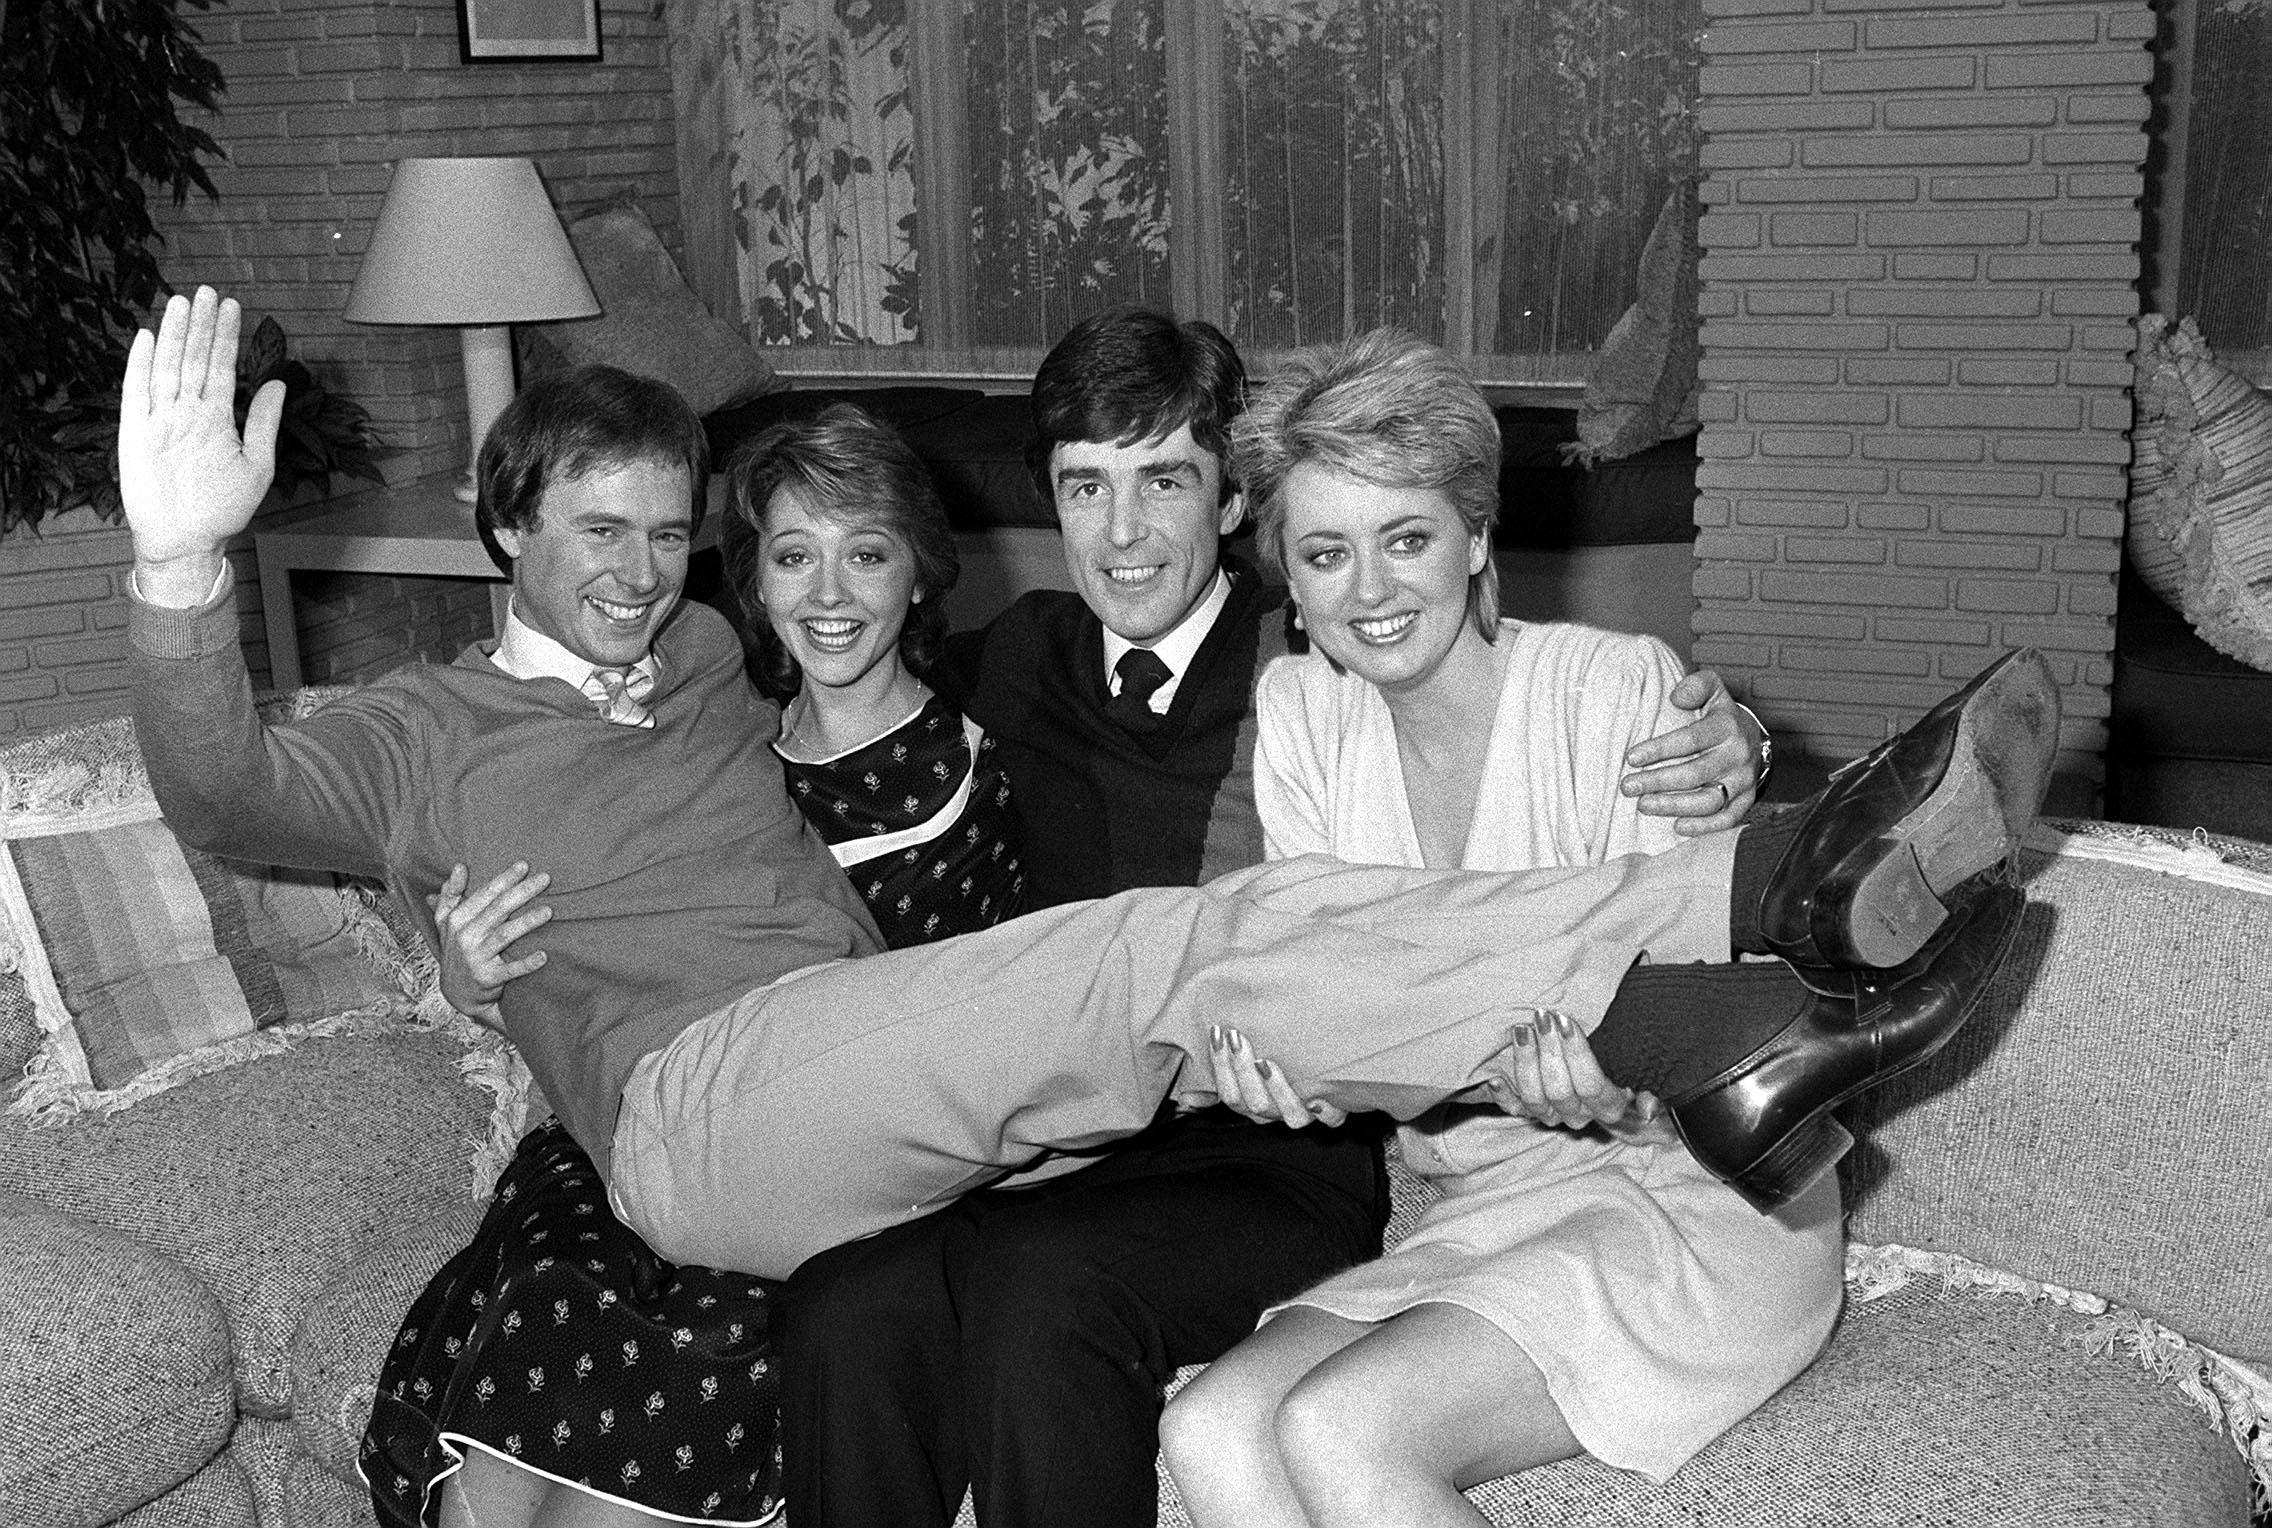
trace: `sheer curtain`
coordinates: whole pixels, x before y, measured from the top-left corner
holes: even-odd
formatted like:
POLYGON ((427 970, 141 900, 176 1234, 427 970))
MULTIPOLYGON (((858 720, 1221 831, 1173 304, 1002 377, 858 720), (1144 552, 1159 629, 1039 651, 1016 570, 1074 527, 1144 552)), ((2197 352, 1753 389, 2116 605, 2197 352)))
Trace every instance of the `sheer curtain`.
POLYGON ((1437 339, 1501 380, 1573 379, 1630 300, 1640 249, 1668 192, 1694 173, 1697 0, 673 0, 674 70, 681 78, 683 156, 731 205, 733 284, 751 338, 790 349, 782 364, 909 370, 1028 366, 1075 319, 1113 301, 1145 302, 1216 320, 1255 355, 1392 322, 1437 339))

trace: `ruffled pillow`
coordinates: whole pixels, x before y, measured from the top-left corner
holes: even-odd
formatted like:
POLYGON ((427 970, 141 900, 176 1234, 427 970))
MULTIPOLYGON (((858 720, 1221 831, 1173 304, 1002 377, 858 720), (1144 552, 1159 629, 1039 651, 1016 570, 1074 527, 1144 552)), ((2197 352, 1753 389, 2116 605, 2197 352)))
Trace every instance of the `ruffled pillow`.
MULTIPOLYGON (((381 914, 382 889, 342 878, 225 861, 182 845, 166 826, 148 783, 129 720, 115 718, 28 739, 0 752, 0 1017, 20 1031, 27 1009, 36 1039, 28 1062, 9 1054, 23 1074, 11 1104, 18 1111, 55 1119, 85 1110, 112 1112, 198 1075, 274 1052, 307 1035, 409 1027, 432 981, 432 961, 421 948, 406 949, 381 914)), ((307 691, 280 704, 313 707, 327 692, 307 691)))
POLYGON ((2217 363, 2190 317, 2173 326, 2159 314, 2138 319, 2136 421, 2127 538, 2127 559, 2151 588, 2185 617, 2205 642, 2243 663, 2272 672, 2272 402, 2245 379, 2217 363))

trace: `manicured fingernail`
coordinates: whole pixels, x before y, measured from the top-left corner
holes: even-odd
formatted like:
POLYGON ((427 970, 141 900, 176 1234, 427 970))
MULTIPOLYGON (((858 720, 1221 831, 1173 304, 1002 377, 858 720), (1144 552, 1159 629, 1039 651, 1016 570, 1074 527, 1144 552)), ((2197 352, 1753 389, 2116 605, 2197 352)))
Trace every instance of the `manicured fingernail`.
POLYGON ((1513 1026, 1513 1040, 1516 1045, 1527 1048, 1534 1043, 1534 1037, 1532 1029, 1528 1023, 1513 1026))
POLYGON ((1224 1045, 1224 1034, 1221 1026, 1217 1024, 1210 1027, 1211 1044, 1212 1048, 1221 1049, 1224 1045))
POLYGON ((1564 1036, 1573 1036, 1575 1032, 1574 1022, 1567 1014, 1557 1013, 1553 1016, 1556 1026, 1564 1036))
POLYGON ((1327 1105, 1322 1102, 1312 1102, 1307 1105, 1308 1110, 1314 1117, 1323 1118, 1327 1112, 1327 1105))
POLYGON ((1230 1032, 1230 1042, 1233 1050, 1242 1055, 1248 1054, 1250 1049, 1245 1036, 1240 1032, 1234 1029, 1230 1032))

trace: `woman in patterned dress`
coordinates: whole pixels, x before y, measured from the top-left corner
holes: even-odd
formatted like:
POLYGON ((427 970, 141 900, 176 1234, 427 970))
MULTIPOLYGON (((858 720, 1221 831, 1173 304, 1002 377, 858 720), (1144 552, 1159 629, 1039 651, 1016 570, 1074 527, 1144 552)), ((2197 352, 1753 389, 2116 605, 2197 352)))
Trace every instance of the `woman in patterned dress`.
MULTIPOLYGON (((1841 1299, 1839 1196, 1828 1175, 1767 1216, 1708 1174, 1636 1095, 1606 1082, 1579 1027, 1545 1013, 1516 1033, 1504 1106, 1447 1104, 1398 1131, 1405 1162, 1443 1191, 1400 1246, 1266 1314, 1259 1331, 1180 1394, 1162 1424, 1168 1462, 1194 1520, 1207 1528, 1323 1528, 1342 1523, 1481 1524, 1462 1488, 1579 1453, 1660 1481, 1808 1364, 1827 1337, 1841 1299)), ((1441 350, 1384 330, 1289 357, 1234 427, 1234 455, 1265 560, 1284 572, 1313 653, 1274 660, 1258 683, 1256 793, 1269 855, 1327 854, 1351 862, 1499 870, 1579 864, 1672 846, 1676 819, 1642 815, 1618 787, 1628 750, 1677 720, 1667 700, 1682 666, 1656 639, 1500 618, 1490 530, 1497 507, 1498 434, 1487 402, 1441 350)), ((1296 1124, 1307 1118, 1285 1082, 1233 1045, 1237 1066, 1216 1059, 1225 1097, 1296 1124)))
MULTIPOLYGON (((385 1528, 594 1528, 676 1522, 767 1523, 779 1516, 777 1385, 768 1356, 768 1281, 660 1260, 612 1214, 595 1164, 550 1118, 525 1136, 472 1243, 438 1271, 409 1313, 385 1361, 359 1464, 385 1528)), ((785 706, 778 749, 793 796, 853 880, 889 945, 921 942, 988 926, 1023 909, 1023 884, 1008 786, 986 739, 921 682, 946 635, 942 601, 959 573, 952 535, 926 469, 893 432, 846 404, 762 433, 733 464, 734 501, 721 532, 729 579, 746 614, 753 676, 785 706)), ((541 880, 504 876, 466 895, 456 875, 436 913, 446 934, 444 991, 476 1014, 542 952, 506 959, 507 946, 542 926, 541 880)))

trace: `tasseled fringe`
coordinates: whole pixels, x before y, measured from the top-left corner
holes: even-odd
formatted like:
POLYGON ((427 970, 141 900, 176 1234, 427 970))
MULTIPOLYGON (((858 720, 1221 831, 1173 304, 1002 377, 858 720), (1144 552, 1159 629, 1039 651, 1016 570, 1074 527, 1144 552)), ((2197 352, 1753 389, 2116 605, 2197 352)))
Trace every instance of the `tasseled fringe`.
POLYGON ((55 1127, 85 1112, 108 1116, 189 1080, 287 1050, 303 1038, 382 1035, 422 1027, 405 1014, 401 1002, 390 1000, 327 1018, 255 1031, 204 1047, 157 1064, 120 1087, 99 1090, 75 1079, 46 1048, 35 1054, 6 1104, 9 1113, 29 1117, 35 1126, 55 1127))
POLYGON ((419 1003, 422 1015, 429 995, 438 997, 438 968, 434 956, 416 939, 406 946, 397 936, 378 906, 381 898, 391 895, 383 887, 364 881, 343 878, 338 891, 348 910, 348 927, 357 951, 407 998, 419 1003))
POLYGON ((113 718, 57 732, 11 752, 22 761, 15 769, 0 770, 0 819, 31 819, 103 809, 115 809, 150 800, 150 786, 127 719, 113 718))
POLYGON ((2237 854, 2228 857, 2213 837, 2197 827, 2189 832, 2101 821, 2042 819, 2030 826, 2024 846, 2031 851, 2114 862, 2205 883, 2261 894, 2272 893, 2272 876, 2246 862, 2245 852, 2253 846, 2232 844, 2237 854))
POLYGON ((2272 1513, 2272 1381, 2247 1365, 2191 1341, 2164 1325, 2092 1294, 1990 1268, 1954 1254, 1930 1252, 1898 1245, 1848 1244, 1844 1274, 1856 1302, 1866 1303, 1906 1286, 1915 1275, 1937 1276, 1946 1290, 1965 1288, 2047 1302, 2096 1318, 2080 1339, 2094 1356, 2126 1351, 2161 1381, 2175 1385, 2233 1444, 2250 1466, 2253 1513, 2260 1519, 2272 1513))
POLYGON ((515 1046, 500 1035, 484 1030, 458 1064, 470 1083, 488 1090, 494 1098, 487 1137, 477 1144, 469 1162, 472 1172, 471 1195, 476 1202, 488 1200, 533 1117, 537 1116, 545 1101, 515 1046))

